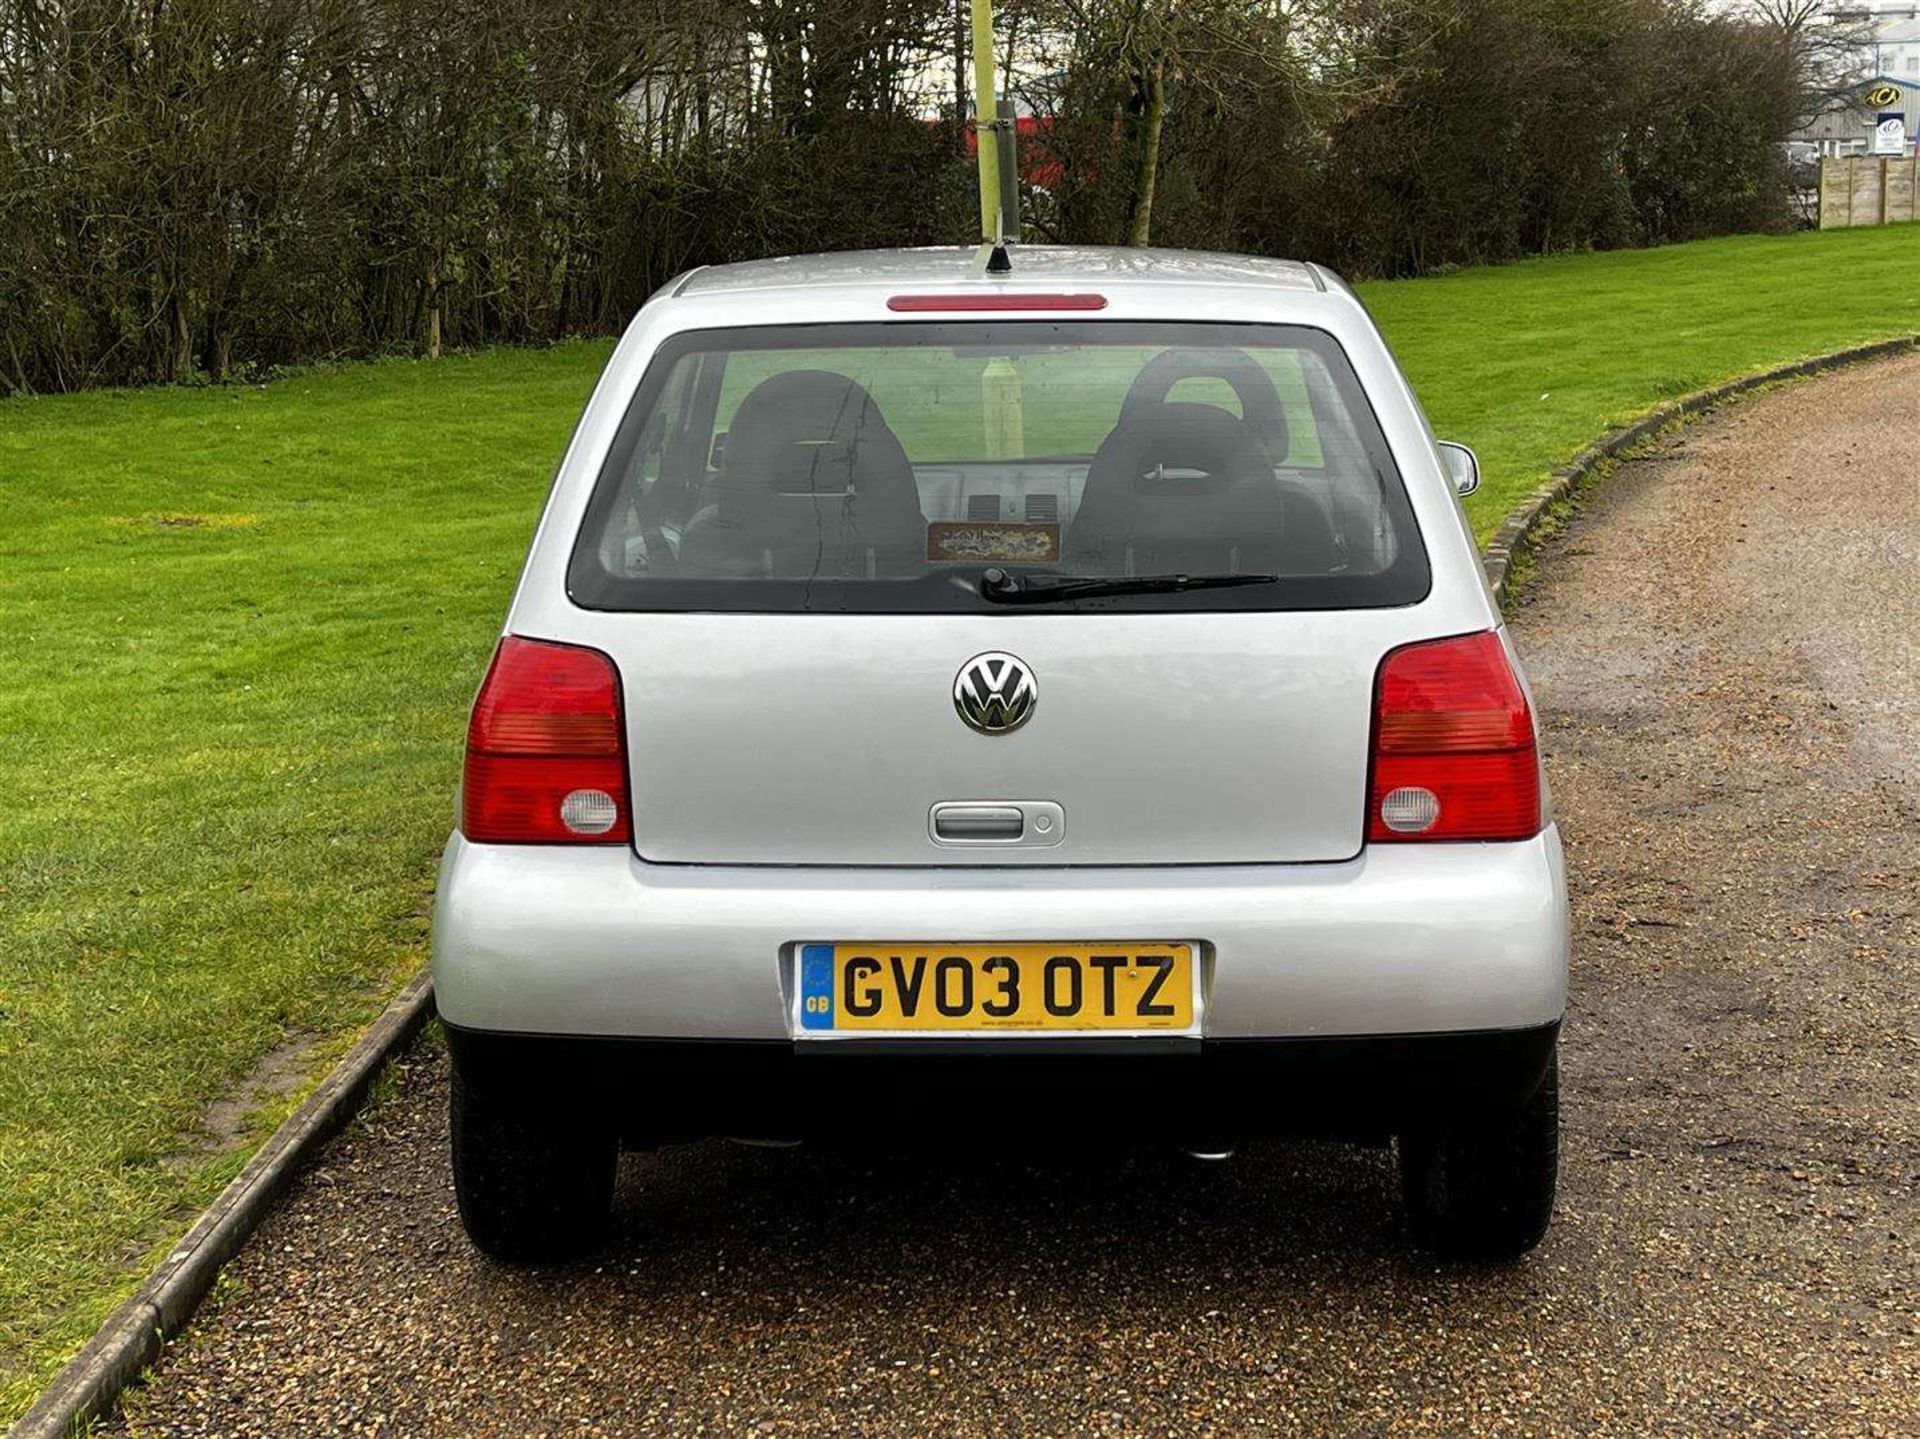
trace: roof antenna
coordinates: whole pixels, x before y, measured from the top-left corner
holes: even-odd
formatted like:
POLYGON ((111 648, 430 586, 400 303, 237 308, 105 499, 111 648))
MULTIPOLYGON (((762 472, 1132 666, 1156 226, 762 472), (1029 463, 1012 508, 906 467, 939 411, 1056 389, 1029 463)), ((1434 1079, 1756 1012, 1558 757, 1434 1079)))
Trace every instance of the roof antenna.
POLYGON ((991 251, 986 268, 988 274, 1003 274, 1011 272, 1012 267, 1004 236, 1004 209, 995 208, 995 230, 991 251))

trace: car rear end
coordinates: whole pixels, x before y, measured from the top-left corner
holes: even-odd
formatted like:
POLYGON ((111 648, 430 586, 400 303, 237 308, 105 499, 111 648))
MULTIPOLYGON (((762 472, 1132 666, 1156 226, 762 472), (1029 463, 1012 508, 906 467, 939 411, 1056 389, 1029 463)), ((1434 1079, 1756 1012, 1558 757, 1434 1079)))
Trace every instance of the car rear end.
POLYGON ((471 724, 460 824, 444 859, 435 934, 435 979, 457 1071, 455 1145, 468 1227, 495 1253, 530 1256, 593 1230, 617 1148, 717 1134, 912 1143, 1148 1138, 1210 1148, 1280 1132, 1400 1133, 1416 1223, 1455 1248, 1525 1248, 1546 1220, 1538 1191, 1475 1201, 1478 1227, 1444 1218, 1475 1185, 1462 1154, 1508 1142, 1525 1115, 1536 1170, 1567 964, 1565 894, 1528 699, 1430 432, 1383 344, 1352 295, 1313 267, 1202 257, 1022 251, 1010 277, 985 277, 951 254, 835 257, 697 273, 643 309, 616 352, 567 453, 471 724), (1527 1209, 1491 1234, 1484 1211, 1527 1209))

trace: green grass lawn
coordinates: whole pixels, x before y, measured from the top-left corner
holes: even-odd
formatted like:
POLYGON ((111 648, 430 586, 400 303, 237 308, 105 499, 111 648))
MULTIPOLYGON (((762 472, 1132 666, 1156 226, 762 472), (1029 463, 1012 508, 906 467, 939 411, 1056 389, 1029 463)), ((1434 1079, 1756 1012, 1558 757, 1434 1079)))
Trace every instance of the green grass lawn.
MULTIPOLYGON (((234 1141, 209 1109, 245 1085, 265 1055, 308 1040, 299 1068, 308 1083, 424 959, 433 863, 448 828, 464 715, 561 448, 610 346, 586 342, 550 350, 315 370, 265 387, 112 393, 0 403, 0 794, 0 1340, 0 1424, 11 1420, 298 1096, 275 1091, 234 1141)), ((1920 329, 1920 226, 1555 259, 1365 289, 1441 434, 1478 445, 1489 475, 1471 510, 1483 535, 1517 496, 1607 425, 1689 389, 1809 353, 1920 329)))
POLYGON ((1558 258, 1361 287, 1363 296, 1407 370, 1438 433, 1476 446, 1488 479, 1468 507, 1481 538, 1489 535, 1512 504, 1601 430, 1665 401, 1740 374, 1870 340, 1920 332, 1920 224, 1775 237, 1751 236, 1655 249, 1558 258))

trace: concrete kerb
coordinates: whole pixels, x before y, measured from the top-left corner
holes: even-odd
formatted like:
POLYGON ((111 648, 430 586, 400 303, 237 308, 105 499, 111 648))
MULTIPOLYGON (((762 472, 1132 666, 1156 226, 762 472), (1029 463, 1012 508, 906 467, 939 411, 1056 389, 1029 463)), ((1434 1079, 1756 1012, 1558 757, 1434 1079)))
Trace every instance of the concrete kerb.
POLYGON ((11 1430, 9 1439, 63 1439, 112 1409, 122 1393, 157 1359, 166 1341, 181 1331, 212 1287, 220 1271, 264 1219, 301 1167, 359 1110, 384 1065, 411 1042, 434 1011, 430 974, 424 971, 408 983, 299 1108, 280 1125, 128 1301, 113 1314, 11 1430))
POLYGON ((1699 415, 1739 395, 1762 387, 1908 351, 1920 344, 1920 334, 1843 349, 1743 376, 1663 404, 1623 428, 1608 431, 1511 508, 1484 548, 1483 563, 1497 602, 1504 607, 1511 598, 1515 563, 1528 549, 1532 538, 1553 506, 1574 492, 1606 463, 1637 447, 1670 426, 1699 415))
MULTIPOLYGON (((182 1331, 226 1264, 257 1228, 304 1164, 358 1112, 384 1066, 410 1043, 434 1012, 430 974, 423 971, 404 988, 295 1113, 281 1125, 127 1302, 116 1310, 9 1433, 9 1439, 63 1439, 114 1408, 123 1391, 157 1360, 167 1341, 182 1331)), ((1920 345, 1920 334, 1835 351, 1729 381, 1664 404, 1623 428, 1606 432, 1510 510, 1484 549, 1484 565, 1496 597, 1503 605, 1510 599, 1513 568, 1552 506, 1573 492, 1601 466, 1673 425, 1755 388, 1908 351, 1920 345)))

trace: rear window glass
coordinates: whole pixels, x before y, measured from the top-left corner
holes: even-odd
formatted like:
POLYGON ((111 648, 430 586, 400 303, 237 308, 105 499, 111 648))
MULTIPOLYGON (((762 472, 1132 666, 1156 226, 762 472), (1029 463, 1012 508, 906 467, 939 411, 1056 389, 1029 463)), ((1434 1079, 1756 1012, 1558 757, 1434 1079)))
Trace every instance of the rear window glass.
POLYGON ((593 495, 568 574, 575 602, 597 609, 887 612, 997 610, 996 588, 1047 589, 1069 580, 1241 576, 1252 581, 1222 587, 1090 594, 1047 607, 1110 610, 1374 607, 1410 603, 1426 595, 1429 573, 1405 493, 1371 411, 1341 350, 1323 331, 1283 326, 1025 320, 776 327, 685 332, 662 345, 634 397, 593 495))

